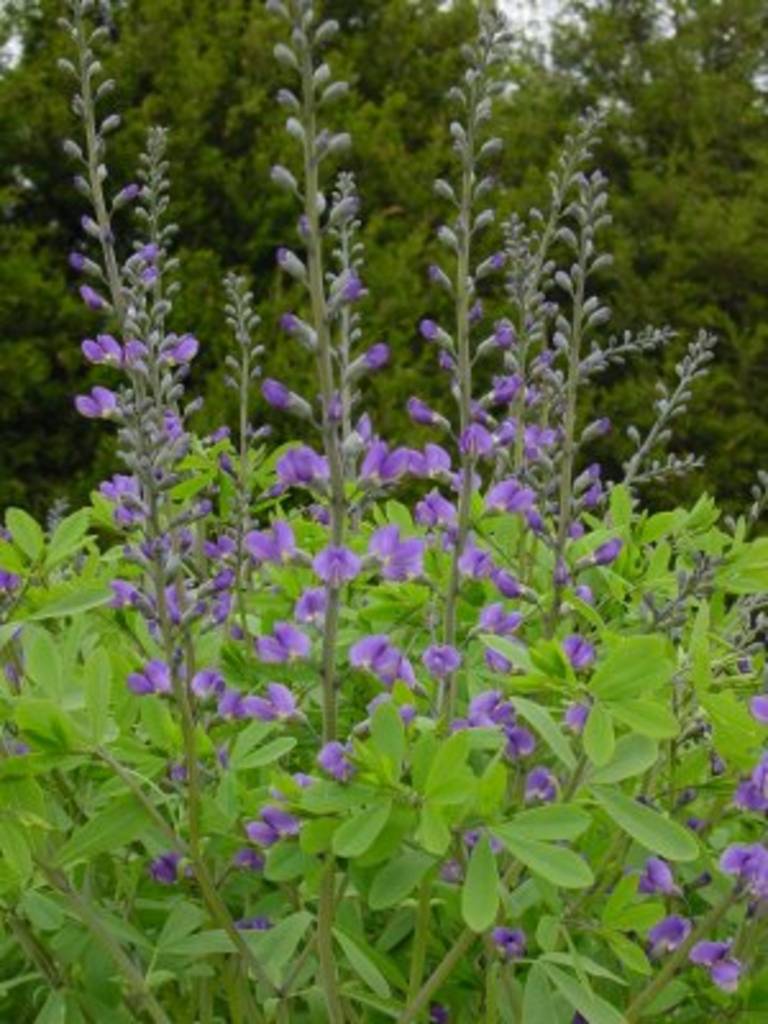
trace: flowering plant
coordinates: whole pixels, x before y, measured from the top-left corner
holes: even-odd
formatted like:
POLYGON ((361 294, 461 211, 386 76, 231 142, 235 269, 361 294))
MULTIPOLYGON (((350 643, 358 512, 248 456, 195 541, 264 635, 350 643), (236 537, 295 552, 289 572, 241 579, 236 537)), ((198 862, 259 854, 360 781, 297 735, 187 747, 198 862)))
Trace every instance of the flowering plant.
POLYGON ((606 180, 588 167, 601 122, 591 113, 580 122, 551 177, 551 208, 507 220, 495 244, 492 196, 500 157, 491 118, 503 98, 504 21, 485 12, 461 82, 451 93, 454 172, 434 187, 448 220, 437 231, 445 258, 428 269, 438 312, 419 325, 447 382, 444 409, 404 395, 420 443, 400 446, 379 436, 363 405, 367 379, 390 364, 389 344, 365 336, 366 278, 357 187, 351 174, 328 172, 352 141, 324 124, 346 89, 323 59, 339 25, 321 19, 312 0, 267 0, 285 35, 274 50, 291 83, 279 92, 296 166, 275 166, 271 178, 297 201, 296 247, 276 252, 292 303, 278 328, 316 366, 317 394, 297 395, 288 383, 261 376, 268 347, 245 277, 226 278, 226 316, 235 341, 226 368, 241 410, 236 430, 196 436, 184 386, 200 346, 194 334, 171 330, 176 290, 165 131, 151 131, 135 183, 110 190, 106 141, 120 119, 100 111, 112 88, 95 53, 108 33, 92 26, 92 0, 69 0, 63 27, 73 40, 74 106, 83 139, 65 143, 90 211, 82 217, 86 245, 69 257, 85 303, 103 319, 82 354, 106 376, 74 401, 80 415, 116 424, 124 470, 101 486, 90 507, 43 528, 20 509, 8 509, 0 550, 0 648, 4 660, 0 894, 10 975, 3 991, 19 987, 39 1020, 268 1021, 463 1021, 615 1024, 668 1017, 686 1022, 766 1007, 768 753, 764 638, 768 543, 752 536, 768 492, 763 479, 741 519, 722 523, 713 501, 651 515, 640 505, 640 486, 686 470, 695 459, 662 452, 713 352, 706 332, 690 343, 672 390, 661 386, 656 421, 616 481, 606 483, 588 448, 611 425, 578 419, 579 391, 599 371, 671 340, 666 328, 600 341, 609 313, 593 290, 608 260, 598 243, 608 219, 606 180), (301 439, 274 451, 252 417, 267 410, 302 421, 301 439), (125 206, 135 214, 125 249, 120 240, 125 206))

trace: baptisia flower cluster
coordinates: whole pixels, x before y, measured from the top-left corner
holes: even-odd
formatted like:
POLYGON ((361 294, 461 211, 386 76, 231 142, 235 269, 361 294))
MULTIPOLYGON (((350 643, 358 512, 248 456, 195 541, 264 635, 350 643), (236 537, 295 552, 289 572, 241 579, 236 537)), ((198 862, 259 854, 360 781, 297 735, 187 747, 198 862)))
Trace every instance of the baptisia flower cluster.
POLYGON ((90 209, 70 264, 94 327, 80 346, 90 374, 75 409, 116 429, 121 466, 97 488, 81 534, 66 520, 46 531, 10 512, 0 543, 0 649, 7 686, 0 752, 4 783, 30 767, 8 808, 1 896, 22 953, 52 986, 53 1016, 81 975, 53 958, 77 930, 78 948, 90 941, 112 974, 84 997, 83 1013, 120 979, 128 1011, 168 1024, 163 999, 184 1019, 371 1020, 385 1013, 406 1024, 520 1017, 637 1022, 657 1007, 708 1018, 729 999, 745 1006, 763 954, 768 893, 765 625, 758 586, 767 560, 752 514, 728 528, 705 498, 692 511, 645 513, 638 490, 691 466, 686 458, 659 454, 712 353, 708 336, 691 343, 645 437, 635 429, 623 479, 607 480, 590 447, 611 428, 604 416, 582 421, 580 390, 599 371, 666 343, 671 331, 599 339, 609 312, 595 293, 607 258, 600 239, 608 219, 605 178, 588 170, 601 123, 592 113, 580 121, 549 177, 550 201, 544 212, 498 224, 492 199, 504 176, 501 141, 491 131, 494 108, 514 101, 503 80, 510 38, 502 19, 485 8, 449 102, 451 159, 436 186, 437 245, 410 341, 415 355, 436 361, 442 395, 402 394, 409 433, 388 437, 366 408, 378 374, 401 360, 402 337, 372 330, 370 312, 380 299, 366 250, 366 212, 353 175, 338 168, 353 140, 334 124, 346 84, 335 79, 325 52, 341 29, 313 0, 267 0, 281 35, 274 54, 287 79, 275 98, 285 117, 286 145, 270 180, 294 202, 295 226, 273 253, 285 306, 277 324, 261 323, 247 278, 226 276, 224 314, 234 342, 223 369, 238 421, 198 438, 186 390, 205 342, 178 323, 165 132, 150 131, 135 182, 111 187, 107 139, 117 123, 95 111, 110 92, 95 53, 106 33, 90 26, 91 0, 68 0, 81 141, 66 144, 90 209), (280 380, 273 338, 309 370, 280 380), (267 440, 275 423, 297 433, 276 451, 267 440), (55 898, 13 901, 40 884, 55 898), (38 777, 51 770, 58 779, 38 800, 38 777), (98 846, 98 872, 77 851, 98 846), (100 826, 120 849, 112 859, 100 826))

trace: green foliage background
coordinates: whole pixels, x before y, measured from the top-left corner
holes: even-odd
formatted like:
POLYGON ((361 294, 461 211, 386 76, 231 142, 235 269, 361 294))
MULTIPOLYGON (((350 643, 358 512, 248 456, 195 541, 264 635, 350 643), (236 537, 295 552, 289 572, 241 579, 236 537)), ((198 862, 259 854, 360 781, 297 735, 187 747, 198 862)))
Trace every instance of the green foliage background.
MULTIPOLYGON (((672 16, 660 0, 572 0, 555 32, 551 56, 521 42, 510 71, 515 86, 499 116, 506 209, 524 209, 546 197, 546 169, 575 116, 590 103, 606 108, 609 118, 597 161, 612 182, 614 267, 605 279, 617 330, 669 323, 681 329, 675 348, 649 365, 618 375, 592 402, 621 422, 649 423, 655 376, 669 369, 698 325, 712 328, 722 337, 718 361, 679 432, 678 445, 706 455, 706 469, 681 487, 690 493, 707 486, 728 504, 744 497, 768 446, 768 292, 768 14, 761 0, 677 0, 672 16)), ((278 315, 299 299, 274 271, 275 248, 296 237, 292 205, 269 181, 269 166, 286 158, 282 111, 273 98, 283 78, 271 55, 276 29, 259 0, 129 0, 111 5, 115 22, 111 66, 125 128, 114 137, 111 162, 115 189, 131 179, 148 124, 170 125, 175 217, 180 226, 181 291, 175 326, 195 331, 204 345, 191 385, 206 396, 203 430, 232 417, 221 368, 229 343, 223 319, 221 277, 232 266, 249 272, 260 304, 268 374, 309 387, 309 368, 298 367, 276 328, 278 315)), ((95 325, 80 303, 65 254, 79 242, 82 205, 71 186, 72 166, 61 154, 61 140, 75 128, 65 94, 68 84, 55 66, 66 45, 56 26, 58 0, 14 0, 2 17, 2 34, 22 38, 22 59, 0 72, 0 504, 23 504, 41 513, 58 497, 77 501, 114 466, 109 433, 77 418, 71 396, 91 382, 78 343, 95 325)), ((441 405, 443 387, 416 329, 420 317, 440 313, 440 298, 424 286, 443 204, 432 196, 432 181, 446 163, 448 107, 443 96, 461 68, 458 46, 473 30, 472 2, 459 0, 448 10, 436 0, 326 0, 325 11, 346 26, 334 65, 353 85, 351 97, 332 117, 354 135, 351 161, 363 196, 370 296, 364 307, 367 336, 393 345, 394 367, 371 387, 371 408, 382 431, 404 436, 408 429, 402 409, 407 395, 417 392, 441 405)), ((600 454, 614 468, 628 450, 624 437, 612 436, 600 454)))

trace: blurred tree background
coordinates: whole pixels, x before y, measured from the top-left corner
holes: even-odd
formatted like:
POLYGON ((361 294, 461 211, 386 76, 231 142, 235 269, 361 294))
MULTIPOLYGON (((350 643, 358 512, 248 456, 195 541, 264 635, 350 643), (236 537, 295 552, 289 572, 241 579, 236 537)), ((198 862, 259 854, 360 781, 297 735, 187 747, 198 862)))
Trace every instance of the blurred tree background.
MULTIPOLYGON (((596 161, 612 182, 614 267, 603 277, 615 330, 671 323, 681 334, 671 350, 604 383, 591 402, 620 424, 650 422, 654 379, 670 369, 699 325, 715 330, 721 341, 716 365, 680 429, 676 447, 705 455, 705 470, 680 485, 674 496, 687 496, 705 487, 729 504, 743 500, 768 447, 768 13, 765 0, 565 0, 549 45, 519 38, 508 73, 515 86, 497 113, 506 153, 500 164, 504 211, 546 202, 547 174, 563 136, 586 106, 604 108, 608 120, 596 161)), ((223 318, 221 276, 233 267, 251 275, 260 307, 266 371, 300 389, 310 376, 277 328, 278 317, 299 298, 273 268, 277 245, 295 240, 295 207, 268 179, 271 164, 290 161, 275 94, 283 75, 270 54, 280 28, 256 0, 101 0, 114 40, 107 58, 124 127, 113 139, 109 164, 115 189, 132 179, 149 124, 170 126, 174 219, 178 222, 181 292, 174 317, 177 330, 193 330, 204 346, 190 383, 206 400, 199 424, 204 431, 232 419, 232 401, 223 384, 223 358, 230 344, 223 318)), ((55 65, 67 46, 56 24, 60 0, 8 0, 0 17, 0 42, 14 40, 0 78, 0 504, 21 504, 41 514, 59 498, 75 503, 115 467, 109 431, 78 418, 71 397, 99 378, 83 366, 78 342, 96 329, 95 318, 80 303, 66 253, 80 246, 82 203, 71 187, 74 168, 62 154, 61 141, 76 128, 68 104, 69 83, 55 65)), ((349 100, 330 114, 333 124, 353 133, 352 167, 363 198, 369 296, 362 308, 367 338, 391 343, 394 366, 370 385, 370 407, 382 432, 403 438, 408 429, 402 406, 412 392, 443 402, 442 384, 416 328, 422 316, 440 313, 440 298, 426 288, 426 267, 435 254, 433 233, 446 211, 432 193, 432 180, 448 167, 446 91, 461 69, 460 43, 473 32, 472 0, 325 0, 323 10, 345 26, 333 65, 353 86, 349 100)), ((616 431, 599 455, 616 468, 628 451, 623 432, 616 431)))

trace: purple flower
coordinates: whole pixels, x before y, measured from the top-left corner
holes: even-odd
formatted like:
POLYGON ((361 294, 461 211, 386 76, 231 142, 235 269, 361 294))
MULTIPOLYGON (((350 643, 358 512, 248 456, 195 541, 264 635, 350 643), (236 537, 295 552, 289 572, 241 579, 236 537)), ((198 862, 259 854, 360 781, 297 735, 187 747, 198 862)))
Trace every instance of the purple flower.
POLYGON ((523 588, 515 577, 506 571, 501 569, 494 569, 491 573, 491 578, 502 596, 509 598, 516 598, 521 596, 523 592, 523 588))
POLYGON ((234 856, 232 862, 234 866, 242 869, 259 872, 263 870, 265 863, 265 858, 255 850, 248 847, 244 847, 237 851, 234 856))
POLYGON ((531 508, 535 500, 535 493, 531 488, 522 486, 515 478, 508 478, 495 485, 488 493, 485 500, 485 507, 487 511, 504 511, 510 513, 525 512, 531 508))
POLYGON ((287 720, 301 716, 295 696, 289 688, 282 684, 273 682, 267 685, 267 697, 253 696, 245 696, 242 701, 242 708, 245 715, 264 721, 287 720))
POLYGON ((515 720, 515 714, 511 703, 505 699, 499 690, 488 690, 476 695, 471 701, 468 708, 467 723, 472 727, 513 727, 515 720))
POLYGON ((595 649, 586 639, 577 634, 571 634, 564 639, 562 646, 563 651, 573 668, 578 671, 585 669, 592 665, 595 659, 595 649))
POLYGON ((494 341, 497 347, 503 350, 509 350, 516 340, 516 333, 514 328, 510 321, 506 320, 500 320, 495 325, 494 336, 494 341))
POLYGON ((167 664, 159 660, 150 660, 140 672, 131 673, 128 677, 128 686, 136 695, 146 695, 160 693, 167 693, 171 691, 171 673, 167 664))
POLYGON ((750 703, 750 709, 753 716, 759 723, 768 726, 768 694, 764 694, 753 697, 750 703))
POLYGON ((398 678, 410 686, 415 685, 415 678, 411 664, 390 642, 386 635, 377 634, 363 638, 351 647, 349 653, 349 660, 352 667, 370 670, 385 685, 393 685, 398 678))
POLYGON ((491 400, 496 405, 510 404, 519 393, 523 383, 519 375, 515 374, 514 375, 496 376, 493 379, 493 388, 491 392, 491 400))
POLYGON ((385 441, 375 440, 370 445, 360 467, 360 476, 362 480, 374 483, 391 482, 404 474, 408 468, 408 449, 401 447, 391 450, 385 441))
POLYGON ((223 694, 226 688, 225 681, 219 672, 211 668, 198 671, 193 677, 191 683, 191 691, 199 698, 204 699, 211 696, 219 696, 223 694))
POLYGON ((721 942, 704 940, 695 944, 688 955, 691 962, 698 965, 708 967, 711 979, 718 987, 727 992, 732 992, 737 989, 742 969, 741 962, 729 955, 732 944, 730 940, 721 942))
POLYGON ((459 448, 462 454, 474 457, 481 457, 490 454, 493 449, 493 438, 489 431, 479 423, 472 423, 462 433, 459 440, 459 448))
POLYGON ((553 774, 548 768, 541 766, 531 770, 528 774, 525 783, 525 801, 530 802, 537 800, 545 802, 551 802, 555 800, 557 795, 557 782, 553 774))
POLYGON ((362 566, 361 559, 349 549, 342 546, 331 545, 326 548, 315 557, 312 564, 315 572, 319 578, 333 588, 338 588, 358 575, 362 566))
POLYGON ((294 533, 292 528, 287 522, 279 520, 272 524, 271 530, 257 531, 251 531, 245 535, 244 541, 245 547, 254 562, 258 565, 268 562, 282 564, 291 560, 296 555, 296 546, 294 533))
POLYGON ((365 352, 363 358, 368 369, 372 371, 376 371, 386 366, 390 358, 390 349, 388 345, 380 342, 373 345, 365 352))
POLYGON ((495 927, 491 933, 491 937, 499 952, 505 959, 510 960, 520 959, 526 954, 526 935, 521 929, 511 929, 507 927, 495 927))
POLYGON ((657 857, 650 857, 646 861, 643 871, 640 876, 638 886, 638 892, 645 894, 661 893, 667 895, 677 894, 680 890, 675 884, 673 875, 666 861, 657 857))
POLYGON ((429 1020, 430 1024, 449 1024, 450 1018, 450 1014, 448 1008, 441 1004, 435 1003, 430 1006, 429 1015, 429 1020))
POLYGON ((768 811, 768 752, 765 752, 756 766, 749 780, 739 784, 733 802, 742 809, 757 812, 768 811))
POLYGON ((589 715, 589 708, 587 704, 575 702, 569 705, 564 716, 564 722, 567 728, 577 735, 580 735, 583 731, 589 715))
POLYGON ((417 397, 410 397, 406 404, 407 411, 409 416, 414 423, 418 425, 432 426, 444 422, 444 418, 437 413, 426 403, 417 397))
POLYGON ((300 822, 295 816, 279 807, 268 805, 261 809, 260 819, 246 823, 245 830, 248 837, 251 841, 261 846, 268 847, 273 845, 282 839, 298 835, 300 828, 300 822))
POLYGON ((350 750, 349 746, 343 744, 337 741, 331 741, 323 746, 317 758, 317 762, 320 768, 338 781, 348 781, 354 773, 354 767, 347 756, 350 750))
POLYGON ((425 340, 433 342, 437 340, 441 330, 434 320, 426 319, 422 319, 419 326, 420 333, 425 340))
POLYGON ((294 610, 294 616, 298 622, 306 624, 319 624, 324 618, 327 600, 327 591, 323 588, 306 588, 297 600, 294 610))
POLYGON ((84 303, 93 311, 100 311, 104 309, 107 304, 105 299, 89 285, 82 285, 79 289, 79 293, 84 303))
POLYGON ((274 408, 283 411, 288 409, 290 405, 291 392, 285 385, 278 381, 271 378, 268 378, 263 381, 261 388, 262 395, 268 404, 274 408))
POLYGON ((416 522, 423 526, 434 528, 440 526, 450 526, 455 524, 457 520, 457 514, 455 506, 437 491, 432 489, 415 507, 414 518, 416 522))
POLYGON ((725 850, 720 859, 720 869, 726 873, 737 876, 748 892, 758 899, 768 898, 768 848, 759 843, 749 844, 733 844, 725 850))
POLYGON ((95 340, 86 338, 81 345, 82 352, 87 360, 95 365, 106 364, 120 367, 123 361, 123 348, 110 334, 98 334, 95 340))
POLYGON ((179 864, 181 860, 181 855, 174 851, 169 851, 158 856, 151 861, 149 867, 149 871, 150 875, 157 883, 165 885, 172 885, 178 880, 179 868, 179 864))
POLYGON ((235 923, 238 930, 253 931, 269 931, 272 927, 272 922, 265 916, 257 915, 239 919, 235 923))
POLYGON ((423 572, 424 540, 412 538, 401 541, 399 528, 394 525, 388 525, 376 530, 369 541, 368 554, 380 563, 382 577, 388 580, 401 581, 420 576, 423 572))
POLYGON ((284 486, 312 486, 321 481, 327 480, 329 476, 328 462, 326 458, 317 454, 312 448, 302 445, 285 453, 276 463, 276 472, 280 483, 284 486))
POLYGON ((492 574, 494 567, 490 554, 486 551, 476 546, 469 539, 464 550, 458 561, 458 566, 462 575, 477 579, 483 579, 488 577, 492 574))
POLYGON ((503 655, 489 648, 484 651, 484 660, 489 669, 494 672, 501 673, 508 673, 512 671, 513 665, 511 661, 503 655))
POLYGON ((444 679, 457 670, 461 664, 461 654, 451 645, 441 645, 433 644, 425 651, 422 660, 430 675, 438 679, 444 679))
POLYGON ((604 566, 608 565, 615 561, 622 549, 623 543, 620 539, 615 538, 599 546, 593 553, 592 558, 595 565, 604 566))
POLYGON ((0 568, 0 593, 9 593, 17 589, 21 583, 21 578, 16 574, 0 568))
POLYGON ((508 635, 516 631, 522 621, 522 614, 518 612, 508 612, 502 603, 495 603, 485 607, 480 613, 479 626, 483 631, 502 636, 508 635))
POLYGON ((80 395, 75 398, 75 407, 80 414, 87 418, 108 418, 116 414, 118 410, 118 402, 117 395, 112 391, 100 386, 94 386, 89 395, 80 395))
POLYGON ((505 735, 506 739, 505 752, 506 757, 514 761, 530 756, 534 752, 536 744, 533 736, 530 731, 520 726, 513 726, 505 728, 505 735))
POLYGON ((258 654, 262 661, 269 663, 283 663, 307 657, 310 652, 311 644, 310 638, 290 623, 284 622, 279 622, 274 625, 272 635, 260 636, 257 640, 257 648, 258 654))
POLYGON ((672 915, 663 919, 650 929, 648 933, 651 955, 657 956, 665 952, 672 952, 683 943, 692 930, 691 922, 687 919, 678 915, 672 915))
POLYGON ((186 364, 192 361, 199 351, 199 341, 191 334, 187 333, 181 336, 170 335, 162 350, 162 362, 172 366, 186 364))
POLYGON ((580 584, 574 590, 574 595, 580 600, 589 605, 594 604, 594 596, 591 588, 585 584, 580 584))

